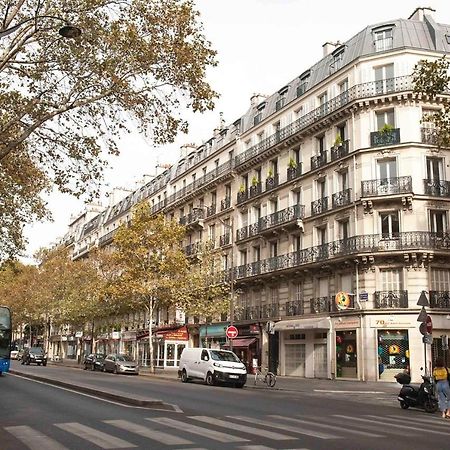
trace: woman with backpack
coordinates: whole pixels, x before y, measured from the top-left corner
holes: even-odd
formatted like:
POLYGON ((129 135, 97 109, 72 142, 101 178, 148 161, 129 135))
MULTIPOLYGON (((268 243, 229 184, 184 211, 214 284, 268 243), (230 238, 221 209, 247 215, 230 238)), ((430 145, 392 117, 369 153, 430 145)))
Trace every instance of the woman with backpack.
POLYGON ((450 388, 448 379, 449 375, 449 371, 445 366, 442 358, 437 358, 435 364, 433 375, 435 379, 436 383, 436 388, 438 397, 439 405, 439 409, 441 410, 443 418, 450 418, 450 388))

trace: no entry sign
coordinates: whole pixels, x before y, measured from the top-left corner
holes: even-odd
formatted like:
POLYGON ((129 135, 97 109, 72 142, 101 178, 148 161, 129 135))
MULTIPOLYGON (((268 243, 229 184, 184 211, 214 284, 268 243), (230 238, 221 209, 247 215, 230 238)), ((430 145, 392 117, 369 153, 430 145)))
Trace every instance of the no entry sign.
POLYGON ((238 330, 235 326, 231 325, 232 326, 228 326, 226 330, 226 334, 227 338, 232 339, 236 338, 238 335, 238 330))

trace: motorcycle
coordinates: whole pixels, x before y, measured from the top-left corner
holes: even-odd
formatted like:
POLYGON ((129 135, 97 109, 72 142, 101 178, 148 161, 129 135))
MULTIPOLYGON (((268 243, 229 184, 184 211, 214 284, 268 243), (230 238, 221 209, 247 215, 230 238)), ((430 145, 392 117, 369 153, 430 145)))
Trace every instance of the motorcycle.
POLYGON ((435 413, 438 409, 438 401, 435 394, 435 385, 431 376, 423 375, 422 376, 423 381, 420 386, 414 386, 410 384, 411 378, 408 373, 400 373, 394 376, 398 383, 403 385, 397 398, 400 403, 400 407, 403 409, 408 409, 409 407, 413 407, 423 409, 428 413, 435 413))

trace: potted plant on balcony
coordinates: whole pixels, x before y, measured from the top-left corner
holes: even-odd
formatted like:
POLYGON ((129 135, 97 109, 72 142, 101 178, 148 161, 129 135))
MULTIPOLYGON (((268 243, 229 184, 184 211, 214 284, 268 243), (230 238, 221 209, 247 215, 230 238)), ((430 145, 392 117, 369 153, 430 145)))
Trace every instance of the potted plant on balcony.
POLYGON ((257 177, 255 176, 253 176, 251 181, 252 187, 256 187, 257 186, 259 182, 257 177))
POLYGON ((295 160, 291 157, 288 164, 288 168, 291 169, 295 169, 297 168, 297 164, 295 160))
POLYGON ((336 149, 337 149, 343 145, 343 141, 341 135, 339 134, 337 134, 335 138, 333 146, 335 150, 336 149))
POLYGON ((259 191, 259 183, 260 183, 257 177, 255 176, 253 176, 251 182, 250 192, 250 196, 256 195, 259 191))
POLYGON ((390 134, 394 129, 394 128, 392 125, 385 123, 381 129, 379 129, 379 131, 380 135, 385 136, 390 134))
POLYGON ((266 181, 266 190, 273 189, 275 186, 275 181, 273 168, 271 166, 268 171, 266 181))

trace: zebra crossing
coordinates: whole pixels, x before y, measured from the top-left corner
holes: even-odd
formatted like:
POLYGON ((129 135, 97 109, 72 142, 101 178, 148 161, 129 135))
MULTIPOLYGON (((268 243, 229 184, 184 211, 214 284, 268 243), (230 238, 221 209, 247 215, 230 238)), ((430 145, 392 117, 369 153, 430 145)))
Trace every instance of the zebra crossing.
POLYGON ((406 432, 410 435, 419 435, 426 426, 427 435, 450 436, 450 422, 441 420, 439 416, 419 415, 410 415, 406 418, 398 415, 362 415, 332 414, 328 416, 301 416, 289 417, 278 415, 266 415, 258 418, 238 415, 225 417, 187 416, 175 419, 168 417, 148 417, 137 423, 126 420, 102 420, 97 425, 74 422, 55 423, 43 431, 26 425, 2 427, 29 450, 72 450, 68 443, 75 436, 79 441, 83 441, 85 448, 120 449, 142 448, 183 450, 189 446, 189 450, 201 450, 214 449, 223 444, 227 449, 246 450, 273 450, 278 449, 301 450, 314 450, 314 440, 339 440, 357 437, 361 439, 386 438, 392 440, 393 435, 402 435, 406 432), (346 423, 352 426, 340 427, 335 423, 346 423))

